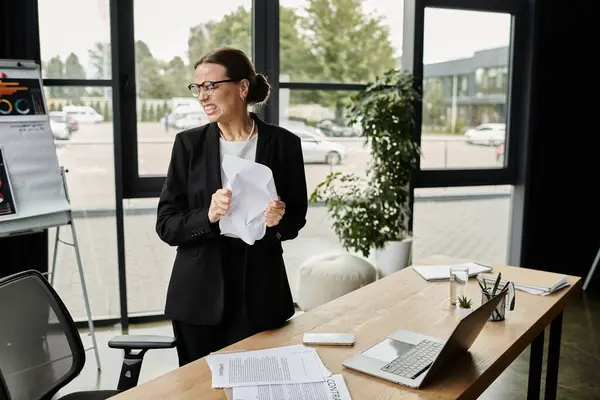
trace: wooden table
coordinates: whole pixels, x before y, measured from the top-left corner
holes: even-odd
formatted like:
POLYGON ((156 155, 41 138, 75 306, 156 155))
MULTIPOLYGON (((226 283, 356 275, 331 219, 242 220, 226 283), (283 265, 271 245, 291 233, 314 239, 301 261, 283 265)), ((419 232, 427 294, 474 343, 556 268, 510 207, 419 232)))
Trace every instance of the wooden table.
MULTIPOLYGON (((353 399, 415 399, 432 398, 439 399, 476 398, 531 344, 530 370, 528 388, 528 398, 539 398, 545 328, 550 326, 545 399, 556 398, 556 392, 563 310, 571 299, 578 295, 581 289, 581 277, 568 276, 570 286, 548 296, 539 296, 517 291, 515 311, 506 311, 506 320, 501 322, 488 322, 467 355, 445 369, 425 388, 417 391, 341 367, 342 361, 360 350, 371 346, 388 334, 400 329, 410 330, 445 339, 449 336, 459 320, 457 310, 449 304, 449 282, 427 282, 409 267, 394 274, 294 318, 279 330, 261 333, 230 346, 224 350, 254 350, 301 343, 304 332, 350 332, 356 335, 355 347, 316 347, 325 365, 334 373, 342 373, 353 399)), ((212 376, 205 360, 201 359, 136 387, 115 397, 114 400, 191 399, 226 399, 224 390, 211 388, 212 376)), ((521 279, 550 274, 546 272, 494 264, 494 275, 501 271, 504 278, 517 282, 521 279)), ((480 292, 476 279, 469 280, 468 291, 476 306, 480 305, 480 292)), ((464 261, 436 255, 422 264, 444 264, 464 261)))

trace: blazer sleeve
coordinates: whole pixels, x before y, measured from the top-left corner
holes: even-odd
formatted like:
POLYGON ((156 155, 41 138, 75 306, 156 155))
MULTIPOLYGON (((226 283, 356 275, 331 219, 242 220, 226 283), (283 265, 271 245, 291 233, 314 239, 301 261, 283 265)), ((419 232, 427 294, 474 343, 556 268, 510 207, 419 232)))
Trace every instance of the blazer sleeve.
POLYGON ((281 200, 285 203, 286 207, 285 213, 282 219, 278 225, 274 227, 276 236, 282 241, 296 238, 300 230, 305 226, 308 204, 308 196, 304 162, 300 138, 294 137, 293 143, 286 155, 285 186, 285 191, 280 194, 281 200))
POLYGON ((185 245, 215 237, 218 233, 218 226, 211 224, 208 218, 208 208, 189 210, 187 190, 189 155, 179 134, 175 138, 167 174, 160 196, 157 211, 156 231, 161 240, 172 246, 185 245))

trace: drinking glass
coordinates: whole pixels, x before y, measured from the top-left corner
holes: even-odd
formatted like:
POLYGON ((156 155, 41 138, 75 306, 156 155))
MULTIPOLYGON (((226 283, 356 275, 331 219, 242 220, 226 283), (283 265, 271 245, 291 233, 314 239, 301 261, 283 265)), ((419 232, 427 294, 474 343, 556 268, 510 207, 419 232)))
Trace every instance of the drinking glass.
POLYGON ((464 266, 454 266, 450 268, 450 304, 456 305, 458 298, 464 295, 467 296, 467 287, 469 276, 469 271, 468 267, 464 266))

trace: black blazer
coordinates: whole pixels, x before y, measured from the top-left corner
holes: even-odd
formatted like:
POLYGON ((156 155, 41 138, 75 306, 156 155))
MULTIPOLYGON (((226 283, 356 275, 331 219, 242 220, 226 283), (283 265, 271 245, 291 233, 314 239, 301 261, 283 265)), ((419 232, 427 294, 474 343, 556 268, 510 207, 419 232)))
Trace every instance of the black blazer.
MULTIPOLYGON (((165 314, 171 319, 196 325, 215 324, 221 320, 224 304, 224 294, 221 264, 221 237, 218 223, 211 224, 208 219, 208 210, 213 192, 222 188, 219 145, 219 131, 216 122, 181 132, 176 135, 166 179, 158 202, 156 229, 158 236, 170 246, 177 246, 177 252, 167 292, 165 314)), ((271 168, 278 194, 286 205, 286 212, 278 225, 267 229, 266 236, 248 248, 246 278, 246 287, 251 288, 248 304, 251 321, 257 329, 270 329, 283 323, 294 314, 293 302, 283 259, 282 241, 294 239, 305 225, 308 202, 303 156, 299 137, 283 128, 263 122, 253 113, 258 129, 256 161, 271 168)))

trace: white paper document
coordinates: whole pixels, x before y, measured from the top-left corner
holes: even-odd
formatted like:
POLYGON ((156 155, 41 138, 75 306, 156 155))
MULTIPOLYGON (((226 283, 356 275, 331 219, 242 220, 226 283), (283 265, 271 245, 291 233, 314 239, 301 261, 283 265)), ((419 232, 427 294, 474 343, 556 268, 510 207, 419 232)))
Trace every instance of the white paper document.
MULTIPOLYGON (((562 275, 557 281, 550 285, 545 286, 541 285, 536 285, 513 282, 515 289, 523 291, 532 294, 536 295, 545 296, 549 295, 565 287, 569 286, 569 284, 566 276, 562 275)), ((485 281, 488 286, 495 284, 495 277, 484 277, 485 281)), ((501 280, 499 284, 503 286, 507 284, 507 280, 501 280)))
POLYGON ((66 196, 53 140, 52 131, 48 120, 41 122, 0 122, 0 144, 3 149, 3 156, 11 182, 13 200, 16 206, 17 213, 1 216, 0 222, 3 222, 65 211, 71 208, 66 196))
POLYGON ((234 387, 232 393, 232 400, 352 400, 343 377, 340 373, 327 378, 321 382, 317 382, 297 384, 274 385, 241 387, 234 387))
POLYGON ((470 278, 480 273, 492 271, 492 267, 485 266, 474 262, 469 263, 449 265, 428 265, 412 266, 413 270, 423 277, 426 281, 431 281, 448 280, 450 276, 450 267, 468 267, 470 278))
POLYGON ((263 238, 266 232, 266 225, 264 219, 264 213, 270 201, 277 200, 277 194, 272 172, 267 166, 251 161, 226 154, 223 159, 222 167, 227 180, 227 188, 232 191, 231 205, 227 214, 220 219, 219 226, 222 234, 237 237, 250 245, 263 238))
POLYGON ((229 353, 216 353, 207 357, 207 362, 212 372, 212 388, 223 388, 279 384, 294 384, 316 382, 322 382, 331 374, 324 366, 315 349, 302 346, 288 346, 263 350, 229 353))

